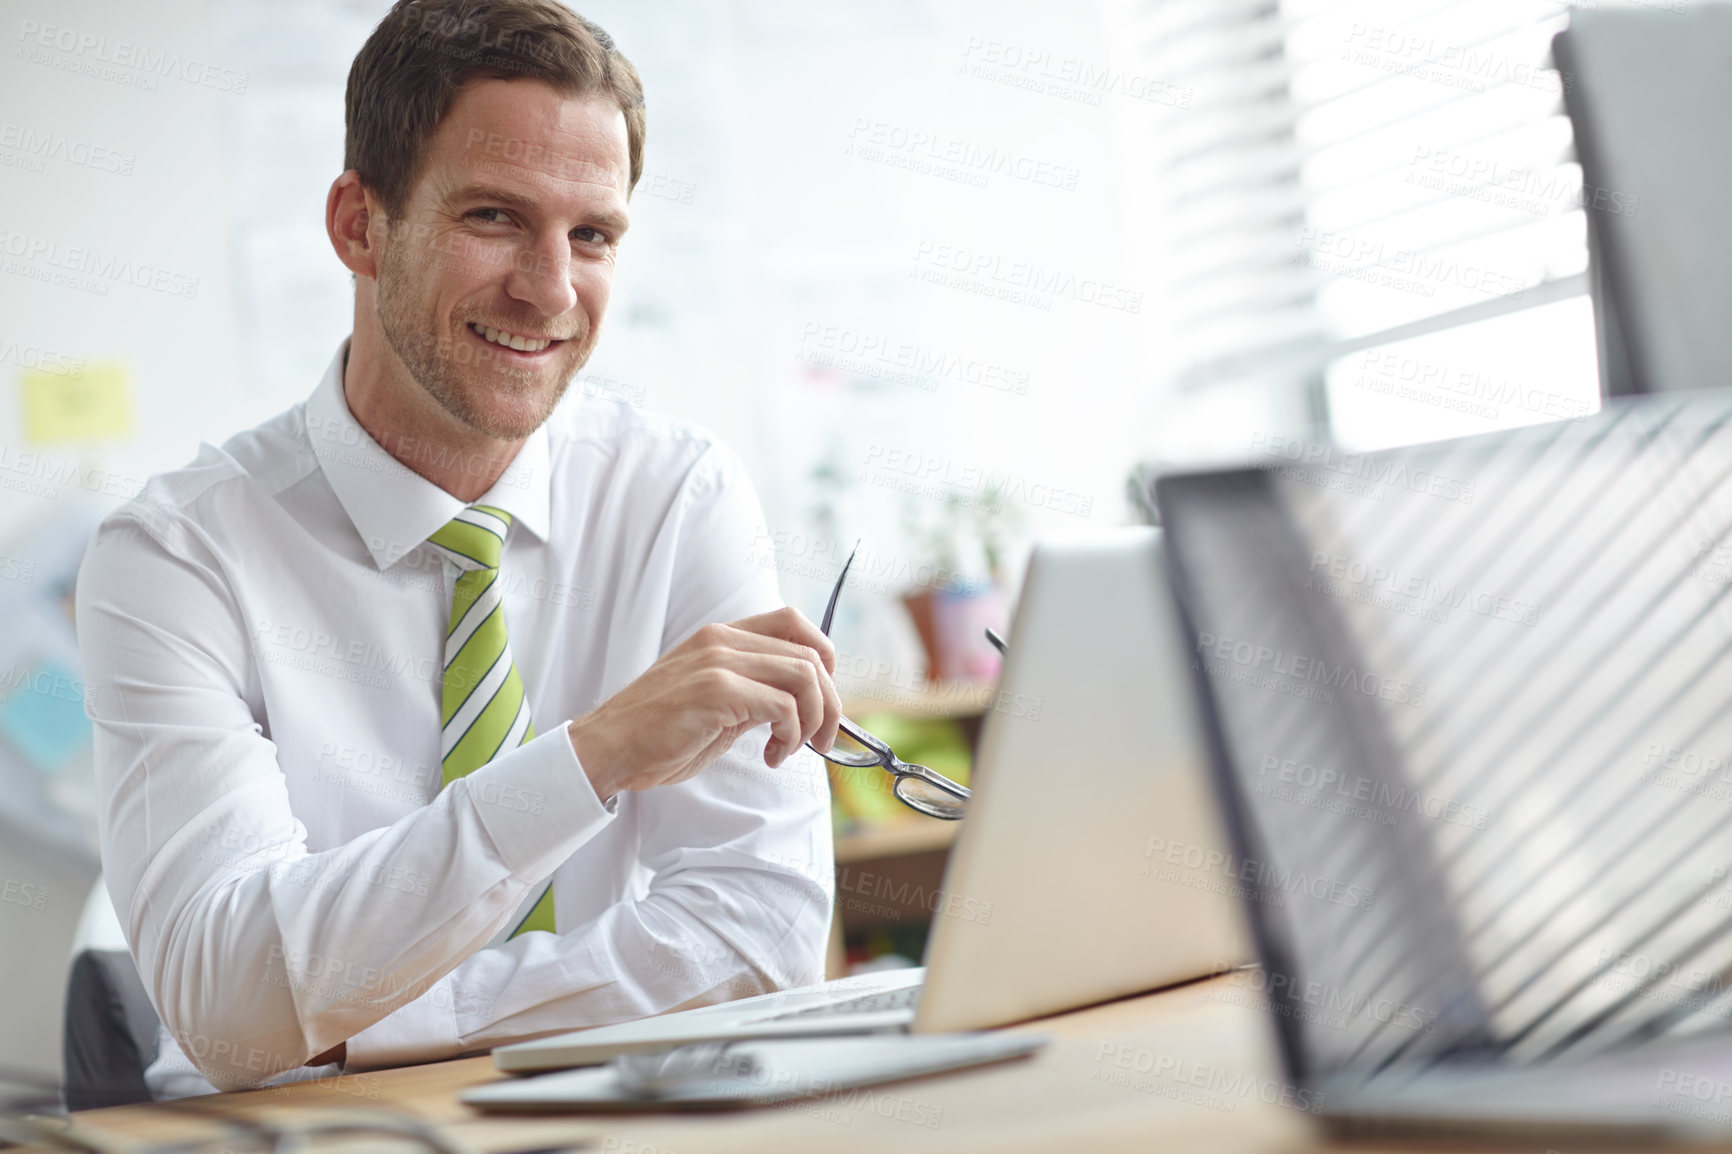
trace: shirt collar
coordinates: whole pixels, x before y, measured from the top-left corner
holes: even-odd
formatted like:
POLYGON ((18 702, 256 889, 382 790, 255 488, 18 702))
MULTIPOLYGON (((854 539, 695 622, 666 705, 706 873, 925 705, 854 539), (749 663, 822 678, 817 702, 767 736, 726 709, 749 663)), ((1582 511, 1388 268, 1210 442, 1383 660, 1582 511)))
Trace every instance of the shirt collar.
MULTIPOLYGON (((366 545, 379 570, 387 569, 454 518, 467 504, 399 463, 358 424, 347 404, 342 377, 350 342, 345 339, 305 408, 307 434, 326 479, 366 545)), ((551 469, 546 424, 534 430, 492 488, 476 502, 504 509, 514 521, 543 541, 547 540, 550 518, 551 469)))

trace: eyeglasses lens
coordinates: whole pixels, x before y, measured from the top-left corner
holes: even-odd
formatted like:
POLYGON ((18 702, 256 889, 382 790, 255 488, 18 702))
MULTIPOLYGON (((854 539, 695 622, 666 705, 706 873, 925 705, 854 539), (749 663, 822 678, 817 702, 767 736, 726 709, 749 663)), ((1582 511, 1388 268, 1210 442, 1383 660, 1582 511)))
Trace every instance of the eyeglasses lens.
POLYGON ((967 801, 921 778, 909 775, 897 777, 893 789, 898 798, 911 807, 932 817, 950 820, 958 819, 966 813, 967 801))

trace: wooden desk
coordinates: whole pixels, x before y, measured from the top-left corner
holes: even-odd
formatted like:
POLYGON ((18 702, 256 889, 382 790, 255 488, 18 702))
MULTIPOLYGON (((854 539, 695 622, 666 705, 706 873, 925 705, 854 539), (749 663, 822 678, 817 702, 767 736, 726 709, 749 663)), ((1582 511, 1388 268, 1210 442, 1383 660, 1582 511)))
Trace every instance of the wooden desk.
MULTIPOLYGON (((456 1101, 458 1091, 499 1078, 486 1056, 224 1096, 221 1107, 253 1116, 285 1119, 291 1111, 392 1106, 437 1123, 481 1150, 498 1152, 572 1148, 631 1154, 702 1154, 709 1151, 769 1152, 1014 1151, 1175 1151, 1302 1150, 1315 1142, 1310 1115, 1260 1100, 1281 1094, 1282 1080, 1264 1012, 1242 978, 1225 977, 1052 1018, 1018 1029, 1046 1033, 1053 1042, 1030 1060, 889 1085, 788 1106, 718 1114, 524 1118, 480 1115, 456 1101)), ((196 1133, 200 1124, 154 1104, 80 1113, 80 1122, 135 1139, 164 1139, 196 1133)))

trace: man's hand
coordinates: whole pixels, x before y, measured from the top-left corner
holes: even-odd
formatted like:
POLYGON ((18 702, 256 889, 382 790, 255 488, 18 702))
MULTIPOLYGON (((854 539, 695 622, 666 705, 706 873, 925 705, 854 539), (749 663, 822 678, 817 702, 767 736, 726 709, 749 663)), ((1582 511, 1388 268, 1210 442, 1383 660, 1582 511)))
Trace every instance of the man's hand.
POLYGON ((778 766, 808 741, 825 751, 831 749, 842 710, 833 682, 834 649, 829 640, 796 609, 786 608, 731 623, 706 625, 598 708, 569 725, 570 738, 598 796, 605 799, 622 790, 643 790, 688 779, 717 759, 746 731, 768 722, 773 731, 764 753, 767 766, 778 766))

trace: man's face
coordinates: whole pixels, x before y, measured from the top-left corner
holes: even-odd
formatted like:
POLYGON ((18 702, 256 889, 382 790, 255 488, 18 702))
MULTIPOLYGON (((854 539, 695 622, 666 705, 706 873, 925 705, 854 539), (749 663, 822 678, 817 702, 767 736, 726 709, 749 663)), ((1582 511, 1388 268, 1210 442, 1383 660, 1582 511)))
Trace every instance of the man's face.
POLYGON ((522 439, 544 423, 593 348, 609 297, 618 244, 627 226, 628 143, 623 113, 604 95, 572 99, 537 81, 485 79, 466 83, 431 140, 423 169, 402 211, 378 242, 377 310, 385 337, 416 383, 452 416, 478 432, 500 439, 522 439))

